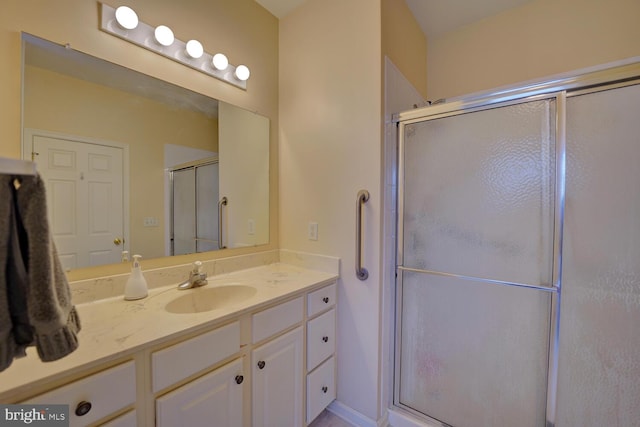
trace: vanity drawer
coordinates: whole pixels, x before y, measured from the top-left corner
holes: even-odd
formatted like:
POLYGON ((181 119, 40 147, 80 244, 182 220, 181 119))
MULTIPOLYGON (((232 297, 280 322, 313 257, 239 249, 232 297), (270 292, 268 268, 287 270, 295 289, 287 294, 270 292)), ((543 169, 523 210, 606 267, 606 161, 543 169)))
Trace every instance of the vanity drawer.
POLYGON ((335 282, 334 284, 324 287, 309 294, 307 298, 308 316, 309 318, 336 304, 337 289, 337 285, 335 282))
POLYGON ((307 375, 307 424, 312 421, 336 398, 335 379, 335 362, 334 357, 331 357, 313 372, 307 375))
POLYGON ((335 308, 308 322, 307 333, 307 370, 311 371, 324 360, 335 352, 335 308))
POLYGON ((240 350, 240 322, 235 322, 153 353, 152 358, 152 392, 157 392, 202 370, 207 368, 236 353, 240 350))
POLYGON ((130 361, 74 382, 44 394, 35 397, 23 403, 38 404, 69 404, 69 426, 86 426, 135 403, 136 397, 136 379, 134 362, 130 361), (76 410, 81 402, 87 402, 91 405, 89 411, 82 415, 76 415, 76 410))
POLYGON ((260 341, 288 328, 303 320, 303 298, 299 297, 291 301, 283 303, 274 307, 267 309, 252 316, 252 342, 255 343, 260 341))

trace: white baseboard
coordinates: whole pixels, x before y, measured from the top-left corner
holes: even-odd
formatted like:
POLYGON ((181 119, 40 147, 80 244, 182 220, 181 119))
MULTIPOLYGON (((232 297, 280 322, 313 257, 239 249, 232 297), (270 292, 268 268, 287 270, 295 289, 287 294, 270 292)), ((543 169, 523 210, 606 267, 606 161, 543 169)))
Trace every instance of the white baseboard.
POLYGON ((386 427, 386 425, 380 425, 375 421, 365 416, 359 412, 336 400, 334 400, 326 409, 354 427, 386 427))
POLYGON ((409 415, 399 411, 394 408, 390 408, 388 411, 388 417, 389 425, 393 427, 440 427, 433 424, 428 424, 409 415))

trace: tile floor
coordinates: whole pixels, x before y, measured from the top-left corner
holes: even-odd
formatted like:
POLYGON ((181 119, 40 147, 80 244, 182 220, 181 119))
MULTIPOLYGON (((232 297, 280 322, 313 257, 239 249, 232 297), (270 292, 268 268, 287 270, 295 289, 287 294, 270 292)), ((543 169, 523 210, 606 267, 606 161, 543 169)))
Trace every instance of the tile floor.
POLYGON ((344 421, 340 418, 325 409, 308 427, 353 427, 351 424, 344 421))

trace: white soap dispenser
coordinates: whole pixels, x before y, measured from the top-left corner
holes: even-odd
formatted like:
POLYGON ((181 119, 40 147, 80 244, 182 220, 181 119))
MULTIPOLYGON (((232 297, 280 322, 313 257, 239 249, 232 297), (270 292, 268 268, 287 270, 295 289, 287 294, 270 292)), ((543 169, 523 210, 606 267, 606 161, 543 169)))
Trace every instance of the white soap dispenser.
POLYGON ((130 276, 127 281, 125 288, 124 297, 125 300, 135 300, 147 297, 148 293, 147 283, 142 273, 139 261, 142 255, 133 255, 133 264, 130 276))

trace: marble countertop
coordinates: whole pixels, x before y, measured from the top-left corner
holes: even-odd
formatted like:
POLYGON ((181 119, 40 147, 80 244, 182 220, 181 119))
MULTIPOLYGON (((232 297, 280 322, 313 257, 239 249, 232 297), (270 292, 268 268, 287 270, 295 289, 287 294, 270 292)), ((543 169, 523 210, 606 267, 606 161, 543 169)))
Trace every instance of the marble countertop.
POLYGON ((79 345, 77 350, 59 361, 44 363, 40 361, 34 348, 28 348, 27 357, 14 360, 13 364, 0 374, 0 403, 12 402, 12 396, 23 395, 35 386, 41 388, 44 383, 58 380, 66 376, 128 356, 140 350, 172 339, 188 333, 206 329, 251 311, 256 311, 266 306, 330 283, 338 278, 337 274, 313 270, 283 263, 276 263, 210 277, 206 286, 188 290, 178 290, 175 284, 150 290, 147 298, 134 301, 125 301, 122 296, 108 298, 76 305, 83 328, 78 335, 79 345), (165 310, 165 306, 177 297, 215 287, 233 285, 253 286, 257 292, 248 299, 206 312, 173 314, 165 310))

